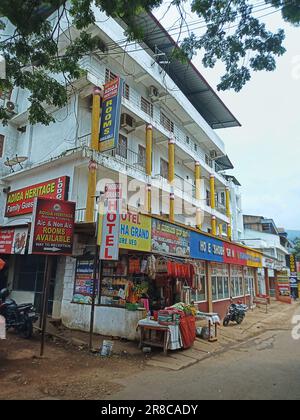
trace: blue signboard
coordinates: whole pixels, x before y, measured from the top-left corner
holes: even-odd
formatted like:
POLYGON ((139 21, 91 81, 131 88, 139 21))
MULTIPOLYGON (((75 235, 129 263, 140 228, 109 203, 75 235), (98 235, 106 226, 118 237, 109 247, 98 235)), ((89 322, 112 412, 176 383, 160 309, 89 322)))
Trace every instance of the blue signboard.
POLYGON ((224 255, 225 251, 223 242, 217 239, 211 238, 195 232, 191 232, 191 240, 190 244, 191 244, 190 250, 192 258, 210 261, 224 263, 224 255))
POLYGON ((121 105, 123 86, 123 79, 118 78, 106 84, 104 88, 104 96, 102 104, 101 122, 100 131, 100 152, 104 152, 116 148, 118 143, 120 124, 120 117, 121 105))

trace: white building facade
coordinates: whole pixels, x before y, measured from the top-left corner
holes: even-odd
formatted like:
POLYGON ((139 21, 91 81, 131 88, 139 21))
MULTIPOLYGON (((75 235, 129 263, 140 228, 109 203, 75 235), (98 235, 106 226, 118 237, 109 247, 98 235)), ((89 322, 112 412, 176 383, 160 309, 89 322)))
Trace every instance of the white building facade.
MULTIPOLYGON (((216 94, 191 63, 187 66, 176 62, 160 63, 161 53, 167 57, 173 42, 152 15, 146 15, 147 25, 156 32, 152 40, 150 31, 143 45, 133 44, 128 48, 119 44, 119 40, 124 38, 124 23, 109 18, 99 10, 95 10, 97 23, 89 31, 99 37, 108 46, 106 53, 92 54, 81 61, 84 76, 73 84, 67 106, 60 110, 49 109, 56 121, 47 127, 39 124, 32 126, 28 120, 28 92, 16 88, 9 97, 2 96, 1 101, 14 103, 8 126, 0 128, 0 138, 2 142, 0 161, 0 227, 5 228, 30 224, 32 214, 15 211, 7 215, 7 198, 10 193, 55 180, 64 179, 68 190, 67 199, 76 202, 76 219, 77 227, 75 239, 74 257, 84 252, 93 253, 94 237, 86 223, 87 191, 90 161, 97 163, 97 195, 101 194, 108 182, 120 182, 125 185, 124 192, 128 208, 138 211, 145 206, 145 190, 151 186, 152 196, 152 214, 168 219, 170 212, 170 196, 175 195, 175 222, 198 228, 219 238, 238 241, 242 235, 240 186, 231 178, 226 176, 227 170, 233 168, 226 155, 225 146, 215 130, 240 125, 216 94), (119 75, 125 82, 122 102, 119 144, 115 150, 104 154, 91 149, 91 97, 94 87, 101 86, 119 75), (173 186, 168 180, 170 139, 175 143, 175 178, 173 186), (148 129, 152 129, 152 170, 150 176, 146 170, 147 150, 146 135, 148 129), (196 219, 197 209, 201 211, 201 223, 196 219)), ((76 328, 78 319, 84 319, 88 322, 88 309, 83 306, 80 314, 73 309, 72 301, 76 260, 72 258, 59 257, 53 270, 49 311, 55 317, 63 319, 66 325, 76 328)), ((9 268, 8 282, 17 301, 31 301, 39 306, 42 289, 44 262, 40 257, 11 255, 8 259, 9 268)), ((117 335, 122 335, 118 327, 124 320, 124 312, 116 311, 106 326, 97 331, 106 334, 114 330, 117 335)), ((99 308, 96 316, 103 319, 106 315, 107 308, 99 308)), ((133 314, 126 312, 127 321, 133 325, 136 320, 133 314)), ((95 200, 95 218, 96 222, 97 205, 95 200)))

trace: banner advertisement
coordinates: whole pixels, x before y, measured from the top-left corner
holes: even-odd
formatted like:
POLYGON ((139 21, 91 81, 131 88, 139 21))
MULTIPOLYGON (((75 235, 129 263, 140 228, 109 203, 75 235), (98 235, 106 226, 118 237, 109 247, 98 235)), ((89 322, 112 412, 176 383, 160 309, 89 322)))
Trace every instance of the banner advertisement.
POLYGON ((41 198, 36 198, 31 231, 29 249, 29 254, 52 255, 59 255, 72 256, 73 246, 75 212, 76 203, 58 200, 41 198))
POLYGON ((224 250, 225 248, 224 257, 224 263, 239 265, 257 268, 263 268, 263 263, 262 256, 254 251, 247 250, 237 245, 226 243, 224 243, 224 250))
POLYGON ((181 227, 156 219, 152 219, 152 251, 161 252, 179 256, 180 257, 190 257, 190 231, 181 227))
POLYGON ((22 227, 0 228, 0 254, 15 254, 24 255, 26 247, 28 234, 28 226, 20 226, 22 227))
POLYGON ((37 184, 14 191, 8 193, 5 211, 5 217, 14 217, 20 215, 28 214, 32 213, 34 204, 34 199, 37 197, 41 197, 49 199, 66 200, 68 199, 69 177, 66 176, 58 178, 46 182, 37 184))
POLYGON ((119 258, 119 242, 120 220, 120 208, 122 197, 121 184, 108 184, 105 188, 105 205, 104 214, 102 220, 102 231, 100 251, 100 260, 104 260, 117 261, 119 258))
POLYGON ((224 259, 224 249, 223 242, 217 239, 212 238, 195 232, 191 232, 191 257, 194 258, 208 261, 219 262, 223 263, 224 259))
POLYGON ((124 83, 122 79, 118 78, 104 85, 104 95, 102 103, 102 108, 100 130, 99 141, 100 139, 100 144, 99 148, 100 152, 104 152, 116 148, 118 143, 120 126, 120 120, 121 104, 123 88, 124 83))
POLYGON ((289 302, 291 299, 291 291, 289 275, 287 271, 282 271, 277 274, 277 287, 278 299, 284 301, 284 302, 288 300, 289 302))

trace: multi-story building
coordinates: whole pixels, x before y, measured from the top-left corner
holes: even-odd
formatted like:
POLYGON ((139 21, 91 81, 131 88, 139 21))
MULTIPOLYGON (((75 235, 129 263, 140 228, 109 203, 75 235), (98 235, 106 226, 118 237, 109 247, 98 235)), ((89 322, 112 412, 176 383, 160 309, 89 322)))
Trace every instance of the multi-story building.
MULTIPOLYGON (((76 238, 73 257, 93 254, 97 205, 96 197, 101 195, 107 183, 117 182, 122 184, 127 210, 151 214, 169 222, 189 226, 204 234, 210 234, 218 241, 239 240, 242 235, 239 182, 225 171, 234 168, 226 154, 224 143, 217 134, 217 128, 236 127, 240 124, 192 63, 182 63, 171 58, 170 52, 176 45, 152 14, 143 15, 139 22, 146 30, 143 44, 121 43, 127 25, 110 18, 95 8, 96 22, 89 31, 103 41, 105 52, 93 53, 80 61, 84 76, 70 85, 68 104, 62 109, 48 109, 57 121, 47 127, 39 124, 32 126, 28 120, 28 92, 18 88, 2 99, 11 113, 9 124, 0 130, 1 154, 0 225, 5 228, 31 224, 32 203, 29 199, 37 194, 38 186, 54 193, 69 190, 68 199, 76 203, 76 238), (91 120, 97 99, 94 89, 118 77, 124 80, 121 110, 121 121, 118 145, 112 151, 101 153, 93 145, 91 120), (89 189, 91 171, 96 171, 96 188, 89 189), (20 206, 20 194, 25 194, 26 201, 20 206)), ((9 281, 14 290, 16 300, 34 300, 37 305, 41 296, 44 262, 41 257, 12 255, 10 259, 9 281)), ((65 323, 76 327, 73 321, 75 306, 70 305, 74 285, 75 259, 59 258, 53 273, 49 306, 57 318, 63 314, 65 323)), ((229 297, 229 275, 219 275, 213 293, 215 301, 226 301, 229 297)), ((249 268, 247 279, 253 284, 248 289, 254 290, 254 275, 249 268)), ((236 296, 245 295, 240 282, 236 296)), ((217 260, 223 259, 225 252, 221 250, 217 260)), ((207 290, 200 301, 207 302, 207 290)), ((107 315, 102 307, 101 318, 107 315)), ((89 310, 82 309, 82 318, 89 310)), ((258 260, 250 262, 254 268, 258 260)))
POLYGON ((287 270, 287 257, 291 252, 291 247, 292 245, 288 239, 285 230, 277 227, 273 219, 269 219, 261 216, 247 215, 243 215, 244 225, 244 236, 242 243, 262 252, 265 256, 264 260, 265 266, 268 270, 268 275, 270 279, 270 285, 271 293, 275 296, 276 281, 277 273, 287 270))

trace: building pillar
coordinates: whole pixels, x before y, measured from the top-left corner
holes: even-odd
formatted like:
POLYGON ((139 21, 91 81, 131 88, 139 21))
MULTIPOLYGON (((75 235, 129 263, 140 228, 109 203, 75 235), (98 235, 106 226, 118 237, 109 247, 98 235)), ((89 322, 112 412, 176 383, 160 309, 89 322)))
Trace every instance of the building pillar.
MULTIPOLYGON (((196 196, 196 200, 200 201, 201 199, 201 169, 200 162, 195 162, 195 174, 196 196)), ((201 212, 201 208, 199 207, 197 207, 196 212, 196 226, 200 231, 202 227, 201 212)))
POLYGON ((214 312, 213 308, 213 304, 212 287, 212 279, 211 281, 212 275, 212 269, 211 264, 210 262, 206 262, 207 266, 207 271, 206 269, 207 275, 207 295, 208 307, 208 311, 209 313, 213 313, 214 312))
POLYGON ((226 216, 230 219, 230 223, 227 226, 227 235, 230 241, 231 239, 232 241, 232 234, 231 217, 230 199, 230 190, 227 186, 226 191, 226 216))
MULTIPOLYGON (((85 223, 94 223, 94 216, 95 202, 97 179, 97 164, 92 160, 89 165, 88 182, 87 194, 86 201, 86 206, 85 223)), ((90 148, 95 151, 99 151, 99 132, 100 128, 101 108, 101 89, 96 87, 93 92, 92 118, 92 130, 90 148)))
POLYGON ((168 178, 171 189, 170 197, 170 201, 169 218, 170 222, 174 222, 175 220, 175 198, 174 194, 173 187, 175 176, 175 142, 174 138, 173 138, 169 140, 168 150, 169 164, 169 174, 168 178))
POLYGON ((219 227, 219 235, 222 239, 223 235, 223 226, 220 222, 219 227))
MULTIPOLYGON (((215 193, 215 179, 214 175, 211 175, 210 178, 210 199, 211 209, 214 210, 215 210, 216 206, 215 193)), ((211 227, 212 233, 215 237, 217 234, 217 221, 215 216, 212 216, 211 223, 211 227)))
POLYGON ((255 296, 258 296, 259 294, 259 290, 258 275, 258 270, 256 269, 254 269, 254 281, 255 285, 254 283, 255 289, 255 296))
POLYGON ((270 297, 270 286, 269 273, 268 268, 264 268, 265 278, 266 295, 270 297))
POLYGON ((151 185, 150 180, 152 176, 152 167, 153 145, 153 129, 152 125, 148 124, 146 128, 146 174, 148 177, 148 184, 146 188, 146 212, 150 214, 151 214, 152 210, 152 200, 151 185))

